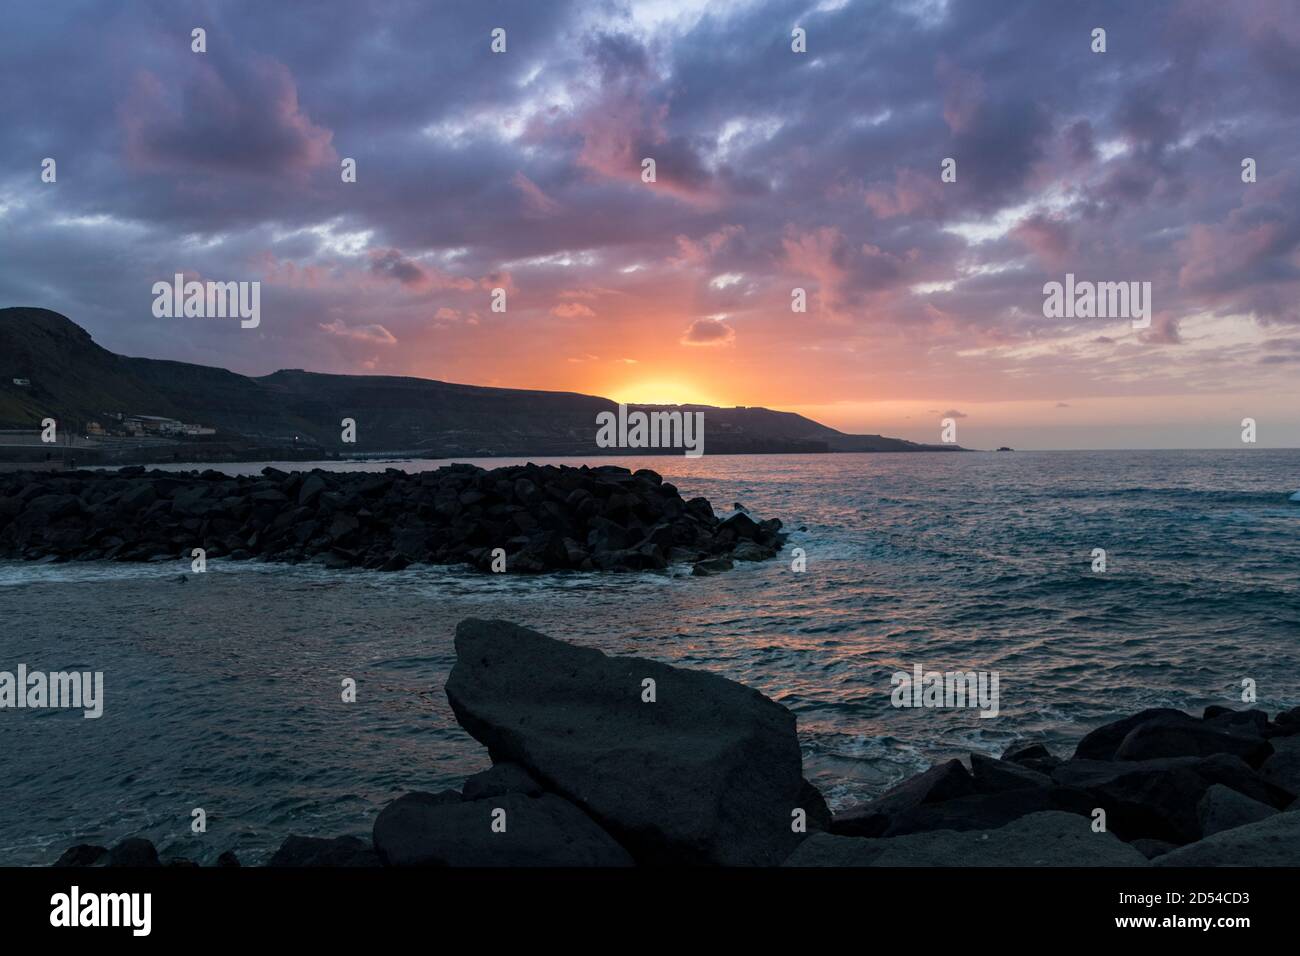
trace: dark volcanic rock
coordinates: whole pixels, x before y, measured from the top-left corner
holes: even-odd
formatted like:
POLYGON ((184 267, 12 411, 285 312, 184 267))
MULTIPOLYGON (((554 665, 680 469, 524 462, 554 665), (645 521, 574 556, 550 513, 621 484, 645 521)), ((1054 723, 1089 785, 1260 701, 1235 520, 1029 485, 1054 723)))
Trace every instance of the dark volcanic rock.
POLYGON ((793 867, 1046 867, 1149 866, 1142 854, 1109 833, 1093 833, 1087 818, 1067 813, 1043 812, 1026 815, 1000 828, 964 831, 943 830, 876 839, 867 839, 825 834, 814 834, 789 856, 783 865, 793 867))
POLYGON ((720 557, 707 559, 695 563, 692 570, 693 576, 707 576, 732 570, 734 566, 734 562, 730 558, 720 557))
POLYGON ((934 803, 924 803, 891 816, 889 825, 883 835, 887 837, 937 830, 959 831, 996 828, 1033 813, 1057 811, 1088 815, 1095 803, 1085 792, 1068 788, 1050 786, 1038 788, 1021 788, 994 793, 979 793, 934 803))
POLYGON ((228 850, 221 853, 218 857, 215 865, 218 867, 240 867, 241 864, 236 854, 232 850, 228 850))
POLYGON ((1056 783, 1089 792, 1107 813, 1108 828, 1127 840, 1150 838, 1178 844, 1191 842, 1203 836, 1201 801, 1211 787, 1218 784, 1254 801, 1279 810, 1291 800, 1290 792, 1276 786, 1236 756, 1217 753, 1207 758, 1179 757, 1134 761, 1069 760, 1052 772, 1056 783))
POLYGON ((1140 761, 1110 761, 1070 760, 1053 771, 1053 779, 1060 785, 1086 791, 1095 798, 1097 806, 1106 811, 1107 828, 1127 841, 1145 837, 1181 844, 1200 838, 1197 804, 1210 784, 1195 771, 1200 762, 1197 758, 1188 757, 1140 761))
POLYGON ((1259 733, 1255 726, 1249 723, 1227 724, 1208 723, 1177 711, 1176 713, 1157 716, 1136 725, 1128 732, 1115 751, 1114 760, 1141 760, 1169 757, 1227 754, 1240 757, 1249 765, 1257 767, 1273 753, 1273 748, 1259 733))
POLYGON ((1208 788, 1198 804, 1198 814, 1202 836, 1208 836, 1221 831, 1256 822, 1276 814, 1278 810, 1243 795, 1221 784, 1214 784, 1208 788))
POLYGON ((1159 716, 1174 715, 1180 717, 1187 717, 1183 712, 1170 708, 1155 708, 1144 710, 1138 713, 1104 725, 1095 729, 1083 737, 1075 749, 1074 760, 1082 759, 1107 761, 1114 759, 1116 751, 1127 735, 1137 726, 1159 716))
POLYGON ((482 867, 527 866, 577 867, 633 865, 632 858, 615 840, 572 803, 549 793, 534 798, 521 793, 505 793, 473 801, 443 800, 428 794, 410 793, 389 804, 376 818, 373 844, 382 862, 390 866, 443 866, 482 867))
POLYGON ((1300 796, 1300 736, 1273 738, 1272 743, 1275 751, 1260 767, 1260 774, 1265 781, 1294 795, 1300 796))
POLYGON ((1048 774, 1033 770, 1008 760, 995 760, 984 755, 972 753, 970 757, 972 776, 977 790, 983 793, 994 793, 1029 788, 1041 788, 1051 786, 1052 780, 1048 774))
POLYGON ((1279 713, 1273 721, 1273 733, 1280 735, 1293 735, 1300 734, 1300 706, 1279 713))
POLYGON ((1224 707, 1211 705, 1205 709, 1202 718, 1207 724, 1228 728, 1245 729, 1261 736, 1271 736, 1274 730, 1266 712, 1258 709, 1251 709, 1239 711, 1224 707))
POLYGON ((291 835, 283 843, 266 865, 270 867, 361 867, 378 866, 380 862, 372 846, 357 837, 347 836, 330 839, 291 835))
POLYGON ((372 832, 372 841, 379 860, 385 865, 399 865, 417 850, 407 844, 418 838, 431 810, 463 802, 461 794, 455 791, 443 791, 436 793, 412 791, 388 804, 377 817, 372 832))
POLYGON ((720 530, 729 531, 738 538, 754 541, 760 540, 761 530, 759 526, 747 512, 738 510, 726 516, 720 523, 720 530))
POLYGON ((286 473, 267 467, 260 476, 227 477, 214 471, 179 473, 136 470, 0 473, 0 559, 149 561, 188 557, 192 548, 203 547, 209 556, 294 562, 313 560, 332 568, 358 567, 395 571, 417 562, 465 563, 487 573, 502 570, 491 556, 497 547, 506 551, 505 573, 662 570, 670 563, 704 563, 703 570, 722 570, 734 560, 763 560, 773 557, 786 539, 778 519, 757 522, 741 512, 720 520, 705 499, 683 500, 675 487, 651 471, 527 464, 488 470, 459 464, 424 473, 286 473))
POLYGON ((1252 799, 1281 810, 1288 806, 1298 791, 1280 786, 1263 773, 1263 766, 1257 771, 1238 757, 1224 754, 1216 754, 1202 760, 1195 766, 1196 772, 1210 784, 1222 784, 1252 799))
POLYGON ((95 865, 103 861, 109 852, 107 848, 98 845, 78 844, 65 851, 53 865, 55 867, 79 867, 95 865))
POLYGON ((1060 765, 1063 761, 1058 757, 1052 754, 1043 744, 1035 742, 1018 742, 1009 746, 1002 756, 1001 760, 1041 773, 1049 775, 1055 767, 1060 765))
POLYGON ((112 867, 157 867, 161 865, 156 849, 151 841, 143 838, 134 837, 122 840, 109 851, 107 866, 112 867))
POLYGON ((507 793, 520 793, 530 796, 540 796, 544 790, 523 767, 510 763, 499 763, 487 770, 467 778, 463 788, 463 799, 468 801, 497 796, 507 793))
POLYGON ((773 865, 784 859, 804 835, 792 832, 792 813, 805 793, 794 714, 756 691, 712 674, 681 669, 637 658, 611 658, 594 649, 575 647, 507 622, 469 619, 457 626, 457 660, 445 688, 458 722, 489 748, 494 760, 520 763, 541 785, 581 807, 641 863, 693 863, 773 865), (655 702, 643 702, 645 680, 654 680, 655 702))
POLYGON ((882 836, 890 826, 892 818, 927 803, 935 803, 975 794, 974 780, 960 761, 954 759, 933 767, 923 773, 907 779, 866 805, 853 808, 835 817, 831 829, 832 833, 847 836, 872 837, 882 836))
POLYGON ((807 826, 809 830, 829 831, 832 823, 832 814, 821 792, 809 781, 804 780, 799 798, 798 807, 805 811, 807 819, 807 826))
POLYGON ((1246 867, 1300 867, 1300 813, 1287 812, 1277 814, 1257 822, 1216 833, 1199 841, 1172 851, 1155 859, 1153 865, 1161 867, 1237 866, 1246 867))
POLYGON ((1139 851, 1149 860, 1153 859, 1178 848, 1176 844, 1149 838, 1142 838, 1131 841, 1130 845, 1139 851))
POLYGON ((118 508, 131 513, 137 512, 149 506, 157 499, 157 495, 152 484, 148 482, 139 482, 132 485, 127 491, 123 492, 118 501, 118 508))

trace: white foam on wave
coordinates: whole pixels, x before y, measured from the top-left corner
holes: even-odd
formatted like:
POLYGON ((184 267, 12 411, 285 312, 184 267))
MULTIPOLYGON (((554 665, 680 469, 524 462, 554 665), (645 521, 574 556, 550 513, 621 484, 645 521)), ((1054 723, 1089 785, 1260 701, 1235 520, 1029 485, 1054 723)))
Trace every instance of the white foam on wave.
POLYGON ((1300 502, 1300 489, 1290 496, 1289 500, 1295 502, 1300 502))

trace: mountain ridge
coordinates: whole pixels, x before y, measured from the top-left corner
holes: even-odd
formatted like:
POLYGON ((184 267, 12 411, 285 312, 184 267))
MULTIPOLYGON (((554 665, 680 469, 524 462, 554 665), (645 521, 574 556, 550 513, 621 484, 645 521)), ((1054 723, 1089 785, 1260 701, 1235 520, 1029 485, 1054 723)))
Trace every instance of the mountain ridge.
MULTIPOLYGON (((461 384, 408 376, 351 375, 282 369, 265 376, 246 376, 223 368, 169 360, 121 356, 98 345, 87 331, 62 314, 37 307, 0 308, 0 428, 34 428, 48 416, 79 429, 113 414, 159 416, 216 428, 218 441, 261 448, 319 448, 347 454, 403 453, 421 457, 583 455, 665 453, 665 449, 596 448, 597 414, 619 407, 613 400, 584 394, 461 384), (343 417, 356 420, 356 445, 344 445, 340 438, 343 417)), ((628 405, 629 410, 705 412, 705 453, 814 453, 860 451, 956 451, 958 446, 920 444, 881 435, 849 435, 797 414, 758 407, 628 405)))

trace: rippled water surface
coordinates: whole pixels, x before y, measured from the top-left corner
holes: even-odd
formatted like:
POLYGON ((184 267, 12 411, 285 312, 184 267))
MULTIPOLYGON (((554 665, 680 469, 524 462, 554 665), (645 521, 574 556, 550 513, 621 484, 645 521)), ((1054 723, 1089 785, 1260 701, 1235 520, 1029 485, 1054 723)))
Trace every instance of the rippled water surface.
POLYGON ((1300 504, 1287 500, 1300 486, 1300 451, 848 455, 630 459, 619 464, 657 469, 687 496, 704 495, 723 511, 737 501, 796 530, 782 559, 703 579, 684 575, 487 577, 442 567, 388 574, 215 561, 198 577, 184 565, 30 565, 0 561, 0 670, 97 670, 105 673, 105 715, 98 721, 59 711, 0 710, 0 864, 50 863, 69 844, 149 835, 164 852, 208 862, 230 847, 251 863, 264 859, 288 833, 365 835, 381 805, 406 790, 454 787, 489 763, 485 751, 456 725, 443 693, 455 623, 465 616, 504 617, 571 641, 717 672, 759 688, 797 713, 807 774, 838 808, 869 797, 909 772, 973 750, 996 753, 1017 736, 1043 736, 1065 750, 1085 729, 1142 706, 1238 703, 1242 678, 1257 682, 1260 705, 1271 710, 1300 704, 1300 504), (919 663, 932 670, 992 670, 1000 674, 1001 716, 981 720, 973 710, 902 710, 890 706, 890 675, 919 663), (191 810, 207 810, 208 834, 190 834, 191 810), (357 704, 339 699, 344 676, 358 680, 357 704), (1108 572, 1090 571, 1092 549, 1108 551, 1108 572), (794 546, 807 552, 806 573, 790 570, 794 546))

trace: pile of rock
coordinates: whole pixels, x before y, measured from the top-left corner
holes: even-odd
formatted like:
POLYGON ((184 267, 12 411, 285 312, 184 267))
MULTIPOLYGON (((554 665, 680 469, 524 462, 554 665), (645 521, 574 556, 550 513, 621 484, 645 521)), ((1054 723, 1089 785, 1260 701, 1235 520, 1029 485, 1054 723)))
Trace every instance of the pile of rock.
POLYGON ((215 471, 171 473, 134 467, 113 471, 0 473, 0 556, 39 560, 188 560, 196 547, 210 558, 316 561, 331 566, 398 571, 414 563, 467 563, 485 572, 538 573, 565 569, 619 571, 658 569, 682 562, 694 563, 699 575, 729 569, 732 561, 771 559, 784 541, 779 518, 756 522, 741 508, 720 519, 705 498, 683 500, 675 487, 647 468, 632 472, 617 466, 575 467, 527 465, 490 470, 459 464, 413 475, 393 468, 383 473, 283 472, 268 467, 258 477, 232 477, 215 471))
POLYGON ((457 660, 445 689, 460 725, 488 747, 495 766, 467 781, 462 792, 410 793, 382 810, 374 826, 374 845, 381 861, 390 865, 563 865, 701 864, 774 865, 786 858, 805 834, 791 823, 798 809, 816 825, 828 825, 830 816, 817 792, 803 780, 794 716, 785 708, 747 687, 714 675, 573 646, 503 621, 462 621, 456 633, 457 660))
MULTIPOLYGON (((1068 761, 1033 743, 1014 745, 999 759, 974 753, 968 765, 954 759, 903 782, 866 806, 832 817, 818 791, 803 778, 794 714, 752 689, 712 674, 576 647, 507 622, 469 619, 456 629, 456 662, 445 689, 459 724, 487 747, 494 765, 455 791, 408 793, 382 809, 369 839, 289 836, 270 862, 277 866, 547 866, 709 865, 770 866, 1296 866, 1300 856, 1300 708, 1277 715, 1212 707, 1200 719, 1169 709, 1149 710, 1102 726, 1086 736, 1068 761)), ((130 840, 113 849, 73 847, 61 864, 158 865, 148 841, 130 840)))
POLYGON ((1300 865, 1300 813, 1286 812, 1300 807, 1300 708, 1279 714, 1275 721, 1262 711, 1209 707, 1200 719, 1174 709, 1151 709, 1102 726, 1085 736, 1070 759, 1061 760, 1039 744, 1015 744, 999 760, 973 753, 968 767, 955 759, 907 780, 870 803, 835 817, 828 834, 810 840, 787 862, 791 865, 931 865, 944 847, 956 854, 948 865, 1134 865, 1286 865, 1300 865), (1105 832, 1093 832, 1093 821, 1104 819, 1105 832))
MULTIPOLYGON (((374 822, 372 840, 290 836, 270 861, 271 866, 626 866, 637 864, 776 865, 788 857, 810 830, 830 825, 830 814, 819 793, 803 779, 794 714, 756 691, 716 675, 573 646, 504 621, 463 620, 456 633, 457 660, 445 688, 459 723, 488 747, 494 766, 466 780, 461 791, 407 793, 384 808, 374 822)), ((115 865, 103 848, 76 847, 64 854, 61 865, 115 865)), ((151 847, 136 858, 158 865, 151 847)))

